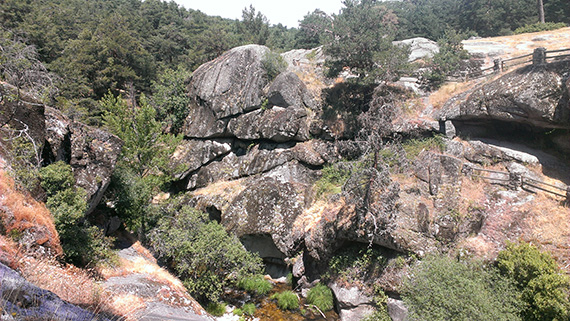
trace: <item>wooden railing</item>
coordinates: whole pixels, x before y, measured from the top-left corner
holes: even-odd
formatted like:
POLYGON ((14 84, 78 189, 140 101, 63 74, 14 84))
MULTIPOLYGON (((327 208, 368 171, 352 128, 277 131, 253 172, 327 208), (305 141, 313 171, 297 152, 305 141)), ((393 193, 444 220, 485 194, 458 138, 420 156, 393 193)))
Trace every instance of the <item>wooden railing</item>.
MULTIPOLYGON (((534 65, 543 65, 552 59, 570 59, 570 48, 566 49, 553 50, 547 51, 546 48, 537 48, 531 53, 506 59, 495 59, 493 66, 475 71, 464 75, 463 81, 466 81, 483 77, 493 74, 497 74, 510 69, 512 67, 531 63, 534 65), (566 54, 559 54, 564 53, 566 54)), ((455 81, 458 78, 454 77, 455 81)))
POLYGON ((470 169, 468 172, 471 176, 491 181, 494 181, 504 185, 507 185, 514 189, 521 188, 529 191, 528 187, 546 192, 558 196, 566 198, 566 204, 570 204, 570 186, 563 186, 551 184, 528 176, 506 171, 490 170, 472 166, 468 164, 463 165, 470 169), (490 172, 488 173, 499 174, 496 176, 491 176, 481 175, 485 172, 490 172), (480 174, 475 174, 474 172, 478 172, 480 174), (503 177, 496 177, 501 176, 503 177))

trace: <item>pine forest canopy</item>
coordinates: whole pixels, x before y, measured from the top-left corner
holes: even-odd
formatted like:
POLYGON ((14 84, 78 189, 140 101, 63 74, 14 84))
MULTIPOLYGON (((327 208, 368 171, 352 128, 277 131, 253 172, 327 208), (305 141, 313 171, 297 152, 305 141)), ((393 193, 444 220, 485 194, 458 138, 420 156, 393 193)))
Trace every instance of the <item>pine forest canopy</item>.
MULTIPOLYGON (((166 79, 168 75, 187 75, 201 64, 214 58, 233 47, 249 43, 263 44, 279 52, 297 48, 313 48, 326 43, 343 55, 342 44, 334 41, 339 34, 339 25, 350 26, 342 12, 354 11, 363 6, 371 6, 383 16, 382 28, 395 40, 419 36, 437 40, 451 30, 467 35, 491 36, 512 33, 516 28, 539 21, 539 0, 413 0, 391 1, 364 0, 360 1, 346 0, 341 14, 330 16, 318 9, 308 14, 301 20, 299 29, 287 28, 281 25, 269 25, 267 18, 252 6, 244 8, 241 21, 209 16, 197 11, 184 8, 172 1, 151 0, 48 0, 39 2, 28 0, 5 0, 0 2, 1 42, 0 73, 3 80, 20 79, 12 76, 14 69, 34 68, 31 72, 23 73, 38 81, 38 86, 50 87, 43 92, 51 99, 50 103, 71 115, 77 115, 96 125, 100 124, 101 111, 97 103, 109 90, 115 95, 122 93, 146 93, 151 102, 158 87, 164 96, 164 84, 158 84, 157 80, 166 79), (46 68, 37 68, 39 61, 46 68)), ((570 22, 570 7, 565 0, 543 0, 544 17, 547 22, 570 22)), ((380 33, 364 33, 357 36, 363 41, 374 44, 380 33)), ((385 47, 385 37, 378 39, 374 52, 382 51, 385 47)), ((370 60, 353 63, 370 65, 370 60)), ((357 37, 350 34, 346 39, 357 37)))

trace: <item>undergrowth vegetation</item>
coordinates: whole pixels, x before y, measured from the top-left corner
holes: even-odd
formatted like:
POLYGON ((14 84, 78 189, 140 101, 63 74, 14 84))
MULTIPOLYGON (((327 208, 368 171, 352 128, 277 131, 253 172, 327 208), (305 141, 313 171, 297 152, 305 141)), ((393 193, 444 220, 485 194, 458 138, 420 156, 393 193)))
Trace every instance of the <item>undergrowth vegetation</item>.
POLYGON ((294 310, 299 308, 299 297, 292 291, 286 290, 288 291, 285 291, 273 294, 270 298, 273 299, 277 300, 277 305, 280 309, 285 310, 294 310))
POLYGON ((161 204, 161 217, 156 228, 151 232, 150 243, 160 258, 166 261, 183 281, 190 293, 202 302, 216 302, 223 292, 223 288, 240 279, 262 273, 262 262, 258 255, 246 251, 235 235, 227 233, 223 226, 214 221, 209 220, 208 215, 193 208, 174 198, 167 204, 161 204))
POLYGON ((333 295, 331 289, 325 285, 320 283, 308 291, 307 296, 307 303, 314 305, 323 312, 326 311, 332 310, 334 306, 333 303, 333 295))
POLYGON ((271 283, 265 279, 263 275, 257 274, 252 276, 247 276, 243 278, 238 281, 237 286, 242 289, 251 293, 254 293, 258 295, 265 295, 269 293, 273 287, 271 283))
POLYGON ((343 185, 351 175, 351 171, 349 166, 340 166, 343 164, 335 164, 324 167, 321 171, 322 175, 320 179, 316 182, 314 186, 315 192, 317 198, 324 198, 327 196, 340 193, 343 185))
POLYGON ((85 219, 84 215, 87 209, 86 194, 84 190, 74 186, 75 182, 71 166, 61 161, 52 164, 41 169, 39 173, 42 188, 46 191, 47 197, 46 205, 53 215, 56 228, 59 234, 66 261, 81 266, 99 264, 105 262, 109 263, 115 260, 115 254, 110 250, 112 243, 112 239, 105 237, 100 229, 92 225, 85 219))
POLYGON ((561 22, 557 23, 553 22, 547 22, 545 23, 540 23, 528 24, 519 28, 515 29, 514 33, 517 34, 528 33, 544 31, 554 30, 567 27, 566 23, 561 22))
POLYGON ((512 280, 500 276, 498 272, 489 268, 478 262, 461 262, 445 256, 431 256, 418 263, 411 273, 411 277, 404 285, 403 298, 410 310, 410 320, 500 320, 508 321, 520 320, 518 315, 521 307, 521 303, 518 297, 512 280))
POLYGON ((330 259, 328 266, 328 272, 324 277, 327 279, 333 279, 342 281, 348 284, 352 284, 364 280, 369 280, 380 275, 387 263, 387 259, 382 251, 376 247, 368 247, 367 245, 355 243, 343 248, 330 259))

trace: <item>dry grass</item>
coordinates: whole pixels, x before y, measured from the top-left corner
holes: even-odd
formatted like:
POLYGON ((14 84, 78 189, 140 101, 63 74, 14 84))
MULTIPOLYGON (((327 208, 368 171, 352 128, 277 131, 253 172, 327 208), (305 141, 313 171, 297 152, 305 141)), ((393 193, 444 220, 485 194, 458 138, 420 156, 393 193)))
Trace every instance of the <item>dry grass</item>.
POLYGON ((37 231, 45 231, 42 237, 35 240, 39 245, 43 245, 51 249, 55 255, 60 255, 63 253, 55 226, 51 214, 44 204, 36 201, 31 196, 23 194, 15 189, 14 180, 7 175, 5 171, 0 170, 0 215, 8 236, 14 231, 22 232, 28 229, 34 229, 37 235, 41 235, 37 231))
POLYGON ((430 94, 429 98, 429 102, 435 109, 439 109, 452 97, 456 95, 466 91, 474 87, 480 81, 474 80, 473 81, 457 83, 455 82, 446 83, 436 91, 430 94))
POLYGON ((210 184, 203 188, 198 189, 193 192, 193 195, 200 196, 206 196, 210 197, 219 196, 223 196, 227 199, 233 199, 248 187, 242 184, 242 180, 238 179, 239 180, 225 181, 220 181, 210 184))
POLYGON ((96 283, 87 271, 78 268, 72 265, 63 266, 54 261, 37 259, 28 256, 22 263, 19 270, 26 279, 37 286, 50 291, 56 294, 62 299, 76 305, 93 307, 97 306, 100 302, 95 302, 94 297, 96 294, 96 283))
POLYGON ((495 42, 508 48, 504 49, 504 53, 501 58, 505 59, 531 53, 535 48, 544 47, 550 50, 568 48, 570 43, 570 27, 555 30, 507 36, 495 37, 472 40, 467 40, 463 42, 465 44, 476 45, 480 43, 484 45, 489 42, 495 42))

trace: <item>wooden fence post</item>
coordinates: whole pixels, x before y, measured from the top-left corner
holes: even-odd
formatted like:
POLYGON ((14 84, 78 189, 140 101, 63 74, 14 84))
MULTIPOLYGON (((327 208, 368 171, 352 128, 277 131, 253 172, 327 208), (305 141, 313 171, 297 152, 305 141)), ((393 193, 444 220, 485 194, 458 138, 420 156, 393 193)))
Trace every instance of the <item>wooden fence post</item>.
POLYGON ((536 48, 533 53, 533 65, 542 65, 546 64, 546 48, 540 47, 542 48, 536 48))
POLYGON ((499 73, 503 72, 503 66, 502 59, 500 58, 494 60, 494 65, 493 69, 495 73, 499 73))

